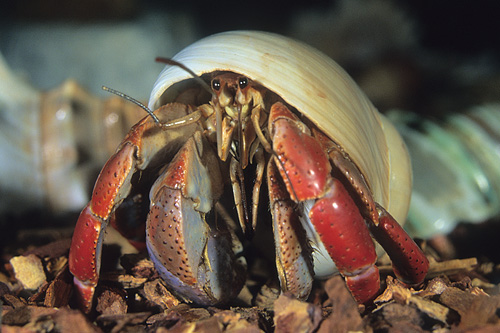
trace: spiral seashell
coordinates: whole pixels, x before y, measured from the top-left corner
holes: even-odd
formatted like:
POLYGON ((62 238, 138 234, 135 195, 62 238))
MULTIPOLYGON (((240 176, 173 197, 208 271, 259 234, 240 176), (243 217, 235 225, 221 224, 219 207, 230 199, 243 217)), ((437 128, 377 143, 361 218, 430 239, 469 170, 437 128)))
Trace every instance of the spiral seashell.
POLYGON ((144 111, 132 104, 116 96, 103 100, 88 93, 73 80, 67 80, 59 88, 46 92, 38 91, 11 72, 2 56, 0 55, 0 140, 0 151, 2 155, 0 162, 0 213, 18 214, 34 209, 48 209, 54 213, 77 211, 88 201, 91 188, 102 165, 113 152, 130 127, 144 115, 144 111))
MULTIPOLYGON (((390 212, 401 223, 405 222, 411 191, 411 170, 408 156, 404 144, 396 130, 384 116, 380 114, 343 69, 332 60, 318 51, 300 42, 269 33, 250 31, 233 31, 210 36, 191 45, 180 52, 173 59, 181 63, 202 77, 218 71, 229 71, 241 74, 255 81, 280 96, 300 113, 309 119, 344 149, 361 171, 372 192, 374 199, 390 212)), ((160 75, 152 90, 149 106, 153 110, 166 103, 177 99, 183 91, 199 84, 184 69, 168 65, 160 75)))
POLYGON ((427 239, 437 235, 442 235, 452 231, 459 222, 479 223, 500 215, 500 104, 488 104, 481 106, 477 106, 463 113, 451 114, 440 120, 428 119, 411 113, 393 110, 388 116, 394 123, 402 135, 408 147, 412 160, 414 175, 414 185, 409 213, 407 229, 414 236, 427 239))

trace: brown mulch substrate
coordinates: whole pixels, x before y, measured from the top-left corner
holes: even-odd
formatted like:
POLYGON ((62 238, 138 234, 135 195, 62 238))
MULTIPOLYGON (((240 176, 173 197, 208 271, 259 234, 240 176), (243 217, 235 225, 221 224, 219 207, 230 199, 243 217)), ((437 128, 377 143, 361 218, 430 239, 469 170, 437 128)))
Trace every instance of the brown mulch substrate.
MULTIPOLYGON (((347 290, 341 277, 336 276, 326 281, 316 283, 308 302, 299 301, 286 294, 280 295, 266 263, 260 259, 251 261, 248 282, 237 300, 225 307, 199 307, 183 302, 174 296, 157 274, 146 254, 120 254, 118 245, 105 245, 103 269, 93 313, 87 317, 74 306, 72 277, 68 270, 67 257, 70 244, 71 229, 63 228, 50 231, 28 231, 17 235, 18 241, 4 249, 0 274, 1 326, 2 332, 271 332, 448 332, 500 332, 500 298, 498 281, 500 266, 488 257, 480 254, 476 245, 466 238, 467 230, 477 228, 489 229, 482 226, 463 226, 450 236, 424 243, 423 247, 431 261, 431 269, 423 285, 410 287, 393 278, 389 262, 382 258, 379 264, 383 282, 382 292, 371 307, 361 307, 356 304, 347 290), (475 257, 457 258, 468 245, 475 257), (46 243, 42 245, 32 239, 43 234, 46 243)), ((497 220, 492 229, 497 230, 497 220)))

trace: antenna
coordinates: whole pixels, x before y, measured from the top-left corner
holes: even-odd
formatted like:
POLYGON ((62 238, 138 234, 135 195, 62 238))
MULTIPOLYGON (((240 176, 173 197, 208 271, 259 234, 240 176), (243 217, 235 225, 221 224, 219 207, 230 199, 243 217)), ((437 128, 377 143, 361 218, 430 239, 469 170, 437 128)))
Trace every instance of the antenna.
POLYGON ((155 60, 157 62, 161 62, 169 65, 176 66, 182 69, 188 73, 195 79, 196 79, 199 84, 213 96, 214 94, 213 90, 210 87, 210 86, 188 67, 181 63, 169 58, 160 57, 156 57, 155 60))
POLYGON ((106 86, 102 86, 103 90, 114 94, 125 99, 126 100, 131 102, 142 108, 144 110, 152 117, 156 124, 160 124, 160 121, 156 115, 149 108, 139 101, 130 96, 106 86))

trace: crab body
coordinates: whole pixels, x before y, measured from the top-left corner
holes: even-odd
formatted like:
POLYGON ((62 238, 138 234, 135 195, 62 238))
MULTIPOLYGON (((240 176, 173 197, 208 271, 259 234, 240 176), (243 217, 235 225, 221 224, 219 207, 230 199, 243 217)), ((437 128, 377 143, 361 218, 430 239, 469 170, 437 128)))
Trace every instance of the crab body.
POLYGON ((339 271, 344 277, 355 299, 360 303, 371 302, 379 291, 379 274, 375 264, 377 255, 372 236, 383 246, 393 260, 396 275, 408 283, 421 283, 427 271, 428 260, 395 219, 404 220, 408 208, 411 174, 404 145, 394 128, 377 112, 352 81, 333 61, 301 43, 276 35, 254 32, 230 32, 209 37, 180 52, 174 59, 193 70, 199 78, 194 80, 179 67, 169 66, 160 76, 151 95, 150 105, 155 116, 147 116, 133 127, 116 152, 105 165, 96 183, 91 201, 83 211, 77 223, 70 253, 70 265, 84 310, 90 310, 98 276, 103 230, 109 222, 128 236, 122 210, 130 203, 140 211, 138 225, 144 227, 148 252, 163 279, 182 298, 203 305, 212 305, 229 301, 237 295, 245 280, 245 262, 238 254, 241 249, 231 211, 245 233, 251 235, 257 224, 272 220, 276 252, 276 264, 282 289, 304 299, 310 294, 313 276, 327 276, 339 271), (263 182, 267 185, 270 215, 260 214, 258 208, 263 182), (224 207, 228 195, 233 197, 234 207, 224 207), (209 93, 199 84, 199 79, 210 84, 209 93))

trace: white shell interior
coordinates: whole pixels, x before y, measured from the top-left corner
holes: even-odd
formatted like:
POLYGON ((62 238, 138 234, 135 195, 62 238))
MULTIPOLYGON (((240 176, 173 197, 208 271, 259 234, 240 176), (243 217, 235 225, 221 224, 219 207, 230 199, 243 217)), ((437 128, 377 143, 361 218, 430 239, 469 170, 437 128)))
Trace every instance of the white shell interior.
MULTIPOLYGON (((346 72, 335 62, 317 50, 303 43, 275 34, 251 31, 234 31, 217 34, 203 39, 189 46, 177 54, 173 59, 185 65, 199 75, 219 70, 236 72, 251 78, 279 95, 288 103, 304 114, 335 141, 345 149, 364 175, 376 201, 388 210, 400 223, 404 223, 407 214, 411 190, 411 169, 407 152, 403 142, 395 129, 374 107, 346 72)), ((149 106, 152 110, 173 99, 166 90, 175 83, 192 77, 179 67, 167 66, 160 75, 152 90, 149 106)))

